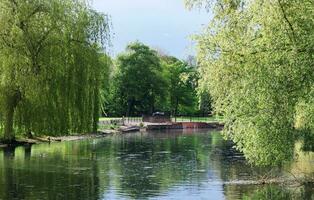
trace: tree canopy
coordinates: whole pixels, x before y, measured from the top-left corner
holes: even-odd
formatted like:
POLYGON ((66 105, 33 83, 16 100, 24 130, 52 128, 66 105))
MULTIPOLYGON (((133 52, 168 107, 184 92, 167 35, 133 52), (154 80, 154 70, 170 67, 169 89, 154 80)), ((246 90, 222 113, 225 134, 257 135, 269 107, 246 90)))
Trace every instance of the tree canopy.
POLYGON ((196 65, 190 58, 190 63, 179 59, 159 52, 140 42, 133 42, 128 45, 125 52, 119 55, 114 62, 112 71, 113 75, 110 78, 110 84, 109 97, 105 105, 105 114, 109 116, 139 116, 143 114, 151 114, 158 111, 174 116, 178 115, 199 114, 201 105, 202 114, 207 115, 211 107, 202 96, 200 104, 198 101, 200 96, 197 91, 199 76, 196 65))
POLYGON ((32 1, 16 0, 1 0, 0 5, 0 80, 0 127, 3 131, 5 140, 14 140, 14 131, 23 132, 33 131, 38 134, 64 134, 74 132, 82 132, 96 130, 98 121, 100 90, 107 64, 101 59, 102 53, 108 42, 109 36, 109 25, 107 16, 96 12, 90 8, 87 1, 57 0, 36 0, 32 1))
POLYGON ((197 95, 196 91, 198 78, 198 74, 195 66, 191 66, 186 62, 180 60, 174 57, 166 56, 162 56, 162 64, 164 67, 164 76, 167 81, 167 88, 169 107, 167 108, 173 116, 175 116, 180 113, 189 114, 196 112, 197 108, 196 109, 197 103, 197 95))
POLYGON ((112 90, 112 104, 114 112, 120 115, 129 116, 139 114, 150 113, 154 112, 157 99, 162 98, 164 91, 164 81, 162 77, 160 61, 156 52, 140 42, 129 43, 124 53, 118 56, 115 63, 116 71, 113 77, 112 90))
POLYGON ((232 0, 228 1, 222 0, 212 1, 190 0, 186 3, 191 7, 204 5, 213 10, 214 16, 208 27, 202 34, 195 37, 198 42, 198 57, 201 67, 201 87, 210 92, 216 111, 224 114, 226 123, 224 131, 226 137, 233 140, 237 146, 252 163, 262 165, 275 165, 292 158, 295 139, 295 128, 300 127, 311 129, 313 135, 314 117, 313 107, 314 69, 314 20, 314 2, 310 0, 294 1, 284 0, 268 1, 256 0, 252 1, 242 0, 232 0))

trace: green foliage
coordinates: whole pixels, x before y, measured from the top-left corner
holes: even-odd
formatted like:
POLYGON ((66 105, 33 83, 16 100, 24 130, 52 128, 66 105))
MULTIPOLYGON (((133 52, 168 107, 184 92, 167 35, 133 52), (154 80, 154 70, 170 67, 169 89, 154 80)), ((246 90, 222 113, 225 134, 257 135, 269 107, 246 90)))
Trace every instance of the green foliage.
POLYGON ((280 186, 272 185, 268 186, 265 186, 253 192, 253 194, 245 195, 244 194, 242 200, 255 200, 266 199, 281 200, 294 199, 292 196, 291 192, 290 192, 284 188, 280 188, 280 186))
POLYGON ((116 124, 101 124, 103 125, 99 125, 98 129, 101 130, 114 130, 119 128, 120 126, 116 124))
POLYGON ((304 98, 300 100, 296 106, 295 123, 296 128, 300 129, 301 130, 310 130, 314 132, 314 88, 304 97, 304 98))
POLYGON ((117 57, 116 64, 116 72, 113 77, 112 90, 112 102, 117 115, 121 115, 128 116, 145 113, 150 113, 154 112, 157 99, 163 97, 165 82, 162 76, 162 69, 159 58, 156 52, 143 44, 136 42, 128 45, 125 53, 117 57))
POLYGON ((88 132, 97 129, 97 125, 99 113, 100 92, 104 76, 107 72, 107 63, 103 60, 101 52, 107 43, 109 37, 108 32, 109 27, 107 17, 90 9, 87 1, 55 0, 37 0, 33 1, 15 0, 1 0, 0 5, 0 80, 0 97, 1 113, 0 123, 4 130, 4 136, 7 141, 14 138, 13 127, 20 132, 33 131, 37 134, 63 134, 75 132, 88 132))
POLYGON ((313 127, 313 121, 309 116, 313 116, 313 110, 310 103, 314 98, 312 91, 314 83, 313 65, 314 61, 313 53, 314 45, 314 2, 309 0, 297 1, 289 1, 285 0, 271 1, 253 0, 255 1, 237 0, 225 1, 221 0, 215 1, 198 1, 189 0, 189 6, 201 3, 212 6, 214 13, 214 18, 202 35, 196 36, 198 43, 198 57, 201 67, 201 79, 200 86, 206 90, 210 91, 216 111, 224 114, 226 123, 224 131, 226 137, 233 140, 237 144, 237 148, 243 152, 248 160, 255 164, 264 165, 275 165, 292 158, 295 139, 294 134, 296 118, 300 117, 300 113, 307 117, 303 124, 309 127, 313 127))
POLYGON ((156 111, 160 111, 168 113, 172 115, 183 114, 193 114, 199 112, 200 108, 204 115, 208 114, 210 107, 206 98, 200 97, 200 104, 198 101, 199 96, 197 90, 199 75, 197 68, 192 62, 192 58, 190 58, 190 63, 183 61, 171 56, 161 55, 147 46, 138 42, 130 44, 124 53, 118 56, 114 63, 113 74, 110 79, 109 98, 105 105, 105 114, 111 116, 130 116, 146 114, 151 114, 156 111))
POLYGON ((196 68, 187 64, 187 63, 177 59, 178 58, 164 56, 162 59, 162 65, 164 68, 164 76, 167 81, 167 87, 169 106, 168 110, 170 111, 173 116, 175 116, 179 113, 189 114, 196 112, 197 97, 196 90, 197 83, 198 79, 198 74, 196 68))
POLYGON ((213 108, 212 107, 212 100, 210 95, 209 92, 203 91, 199 88, 196 89, 198 89, 197 93, 198 91, 198 98, 199 110, 201 115, 204 116, 209 115, 207 114, 212 113, 213 108))

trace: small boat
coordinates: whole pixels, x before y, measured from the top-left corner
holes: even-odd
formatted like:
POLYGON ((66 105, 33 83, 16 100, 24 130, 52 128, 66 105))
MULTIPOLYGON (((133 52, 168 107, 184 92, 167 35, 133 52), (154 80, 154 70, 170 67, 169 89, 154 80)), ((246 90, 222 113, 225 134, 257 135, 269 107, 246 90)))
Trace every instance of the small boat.
POLYGON ((121 132, 126 133, 131 132, 135 132, 140 131, 140 127, 138 126, 132 126, 128 127, 121 127, 120 130, 121 132))

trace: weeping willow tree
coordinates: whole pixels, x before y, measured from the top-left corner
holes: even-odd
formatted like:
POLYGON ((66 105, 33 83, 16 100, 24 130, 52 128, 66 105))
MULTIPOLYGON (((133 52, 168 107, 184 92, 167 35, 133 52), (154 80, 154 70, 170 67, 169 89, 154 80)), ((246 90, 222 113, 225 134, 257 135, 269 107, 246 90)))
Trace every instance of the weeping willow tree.
POLYGON ((20 0, 0 0, 0 7, 0 126, 5 140, 9 142, 14 140, 15 132, 19 133, 32 131, 38 134, 44 134, 53 135, 95 131, 97 127, 100 101, 100 91, 103 87, 102 82, 107 66, 102 53, 108 43, 109 35, 109 25, 107 16, 96 12, 90 8, 89 2, 82 0, 34 0, 30 1, 20 0))
POLYGON ((213 11, 214 15, 208 27, 203 34, 195 37, 198 42, 198 59, 201 64, 202 78, 200 85, 211 93, 215 106, 216 111, 224 114, 226 122, 224 132, 225 136, 235 142, 238 149, 242 151, 248 160, 255 164, 262 165, 275 165, 292 158, 294 146, 296 122, 298 121, 299 126, 307 127, 313 130, 314 123, 313 119, 314 57, 314 1, 310 0, 295 1, 285 0, 249 0, 188 0, 187 5, 191 7, 196 6, 205 6, 213 11))

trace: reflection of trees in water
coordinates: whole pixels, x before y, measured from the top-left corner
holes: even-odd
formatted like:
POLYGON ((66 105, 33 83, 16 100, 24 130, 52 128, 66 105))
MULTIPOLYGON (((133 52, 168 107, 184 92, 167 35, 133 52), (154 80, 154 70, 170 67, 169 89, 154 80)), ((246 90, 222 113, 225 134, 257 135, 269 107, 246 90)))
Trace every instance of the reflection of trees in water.
POLYGON ((242 180, 246 180, 257 179, 266 176, 272 177, 281 175, 282 170, 282 166, 275 167, 269 168, 271 167, 255 167, 249 164, 242 153, 238 151, 234 148, 234 143, 230 141, 223 140, 223 138, 218 134, 217 134, 212 136, 217 139, 213 140, 217 142, 212 144, 212 150, 210 154, 213 161, 213 167, 220 172, 220 178, 224 181, 242 180))
POLYGON ((2 186, 0 187, 2 190, 0 196, 0 199, 5 199, 3 200, 10 199, 19 199, 19 198, 24 196, 23 193, 19 193, 18 190, 18 188, 14 180, 15 178, 14 171, 12 168, 12 159, 13 161, 15 155, 14 148, 10 147, 3 149, 3 159, 2 173, 4 174, 0 174, 0 178, 1 176, 3 178, 0 180, 4 182, 0 184, 2 186), (3 196, 2 198, 1 196, 2 194, 3 196))
MULTIPOLYGON (((177 137, 165 137, 165 134, 163 135, 156 133, 156 138, 152 138, 148 140, 141 137, 130 137, 129 139, 119 138, 114 142, 115 150, 114 152, 120 152, 116 160, 115 171, 120 178, 116 186, 127 195, 134 198, 144 198, 155 194, 156 195, 167 190, 171 187, 188 181, 192 178, 204 179, 203 173, 198 176, 192 175, 193 171, 201 168, 204 164, 204 152, 201 151, 202 144, 208 142, 196 135, 177 137)), ((207 160, 209 156, 205 156, 207 160)))
MULTIPOLYGON (((222 181, 250 179, 266 172, 267 168, 255 168, 248 165, 242 155, 232 148, 233 144, 223 140, 219 133, 201 133, 197 134, 174 132, 174 134, 160 133, 147 134, 147 133, 108 137, 101 140, 84 141, 46 145, 36 145, 30 148, 18 148, 12 151, 0 151, 0 199, 26 199, 101 199, 106 194, 106 190, 114 189, 114 193, 130 198, 147 198, 165 193, 175 187, 188 184, 197 184, 222 179, 222 181)), ((232 195, 238 194, 241 199, 243 195, 257 188, 239 185, 224 185, 224 193, 229 199, 233 199, 232 195)))
POLYGON ((252 188, 249 189, 251 190, 246 192, 242 195, 242 199, 247 200, 258 200, 262 199, 281 200, 300 199, 309 200, 313 199, 313 184, 306 184, 301 187, 296 188, 294 187, 289 188, 277 185, 258 186, 258 189, 256 189, 252 193, 252 188))
POLYGON ((81 163, 74 159, 67 159, 64 155, 70 152, 66 148, 57 153, 46 155, 45 153, 32 155, 30 154, 31 150, 27 148, 25 149, 18 148, 16 149, 4 150, 3 156, 3 160, 0 173, 0 199, 6 200, 7 199, 67 199, 71 200, 88 199, 99 199, 99 182, 97 161, 91 160, 83 164, 85 165, 81 167, 81 163))
MULTIPOLYGON (((224 141, 219 133, 192 135, 194 134, 185 134, 175 133, 176 137, 171 136, 167 137, 161 133, 155 133, 154 137, 148 140, 140 136, 136 137, 128 137, 121 139, 114 144, 115 149, 114 152, 122 152, 118 155, 119 159, 116 160, 116 165, 117 173, 120 177, 118 184, 119 189, 125 194, 134 198, 142 198, 159 194, 177 185, 183 184, 188 181, 196 182, 207 181, 215 175, 207 172, 215 172, 223 181, 236 180, 245 180, 258 179, 265 176, 274 177, 283 175, 283 167, 281 166, 274 168, 261 167, 257 168, 248 164, 242 154, 233 148, 233 143, 229 141, 224 141), (207 174, 193 172, 199 169, 205 169, 207 174)), ((230 194, 243 194, 247 192, 247 188, 240 185, 236 185, 232 187, 225 187, 225 192, 227 196, 230 194)), ((144 137, 151 137, 149 134, 144 137)))
MULTIPOLYGON (((274 167, 257 167, 249 165, 242 154, 233 148, 233 143, 229 141, 219 140, 220 144, 213 147, 211 154, 215 161, 215 166, 220 172, 220 176, 223 181, 242 180, 259 180, 264 178, 279 177, 285 177, 285 175, 291 176, 287 171, 294 173, 294 175, 304 175, 300 173, 305 173, 308 175, 313 174, 313 166, 308 165, 312 157, 304 152, 300 151, 300 145, 296 143, 296 152, 299 156, 297 161, 280 166, 274 167)), ((295 186, 288 190, 286 188, 290 186, 284 185, 280 186, 276 185, 253 185, 231 184, 226 184, 224 187, 224 191, 227 199, 276 199, 311 199, 311 194, 313 194, 314 184, 305 184, 303 187, 295 186), (263 189, 256 189, 261 188, 263 189)))

